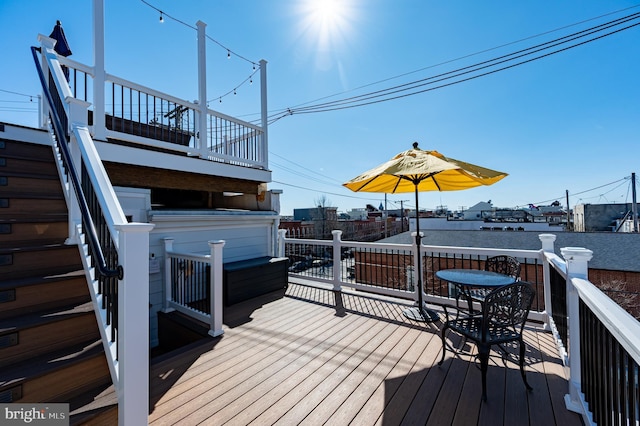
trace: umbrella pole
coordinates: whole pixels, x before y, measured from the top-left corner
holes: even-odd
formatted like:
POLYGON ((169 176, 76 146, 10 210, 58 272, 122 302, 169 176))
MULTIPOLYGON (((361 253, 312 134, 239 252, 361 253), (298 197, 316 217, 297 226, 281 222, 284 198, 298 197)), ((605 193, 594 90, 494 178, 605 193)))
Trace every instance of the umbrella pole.
POLYGON ((415 187, 416 222, 416 235, 417 257, 417 277, 418 299, 418 308, 409 308, 403 312, 406 317, 417 321, 432 322, 439 320, 439 316, 435 311, 428 309, 424 309, 422 293, 423 292, 422 275, 421 243, 421 239, 419 219, 418 196, 418 185, 416 182, 415 187))

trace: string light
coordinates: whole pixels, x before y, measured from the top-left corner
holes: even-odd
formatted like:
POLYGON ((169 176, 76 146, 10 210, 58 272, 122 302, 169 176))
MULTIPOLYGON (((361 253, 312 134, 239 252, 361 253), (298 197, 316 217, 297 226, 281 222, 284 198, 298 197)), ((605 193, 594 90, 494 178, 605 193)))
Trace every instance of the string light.
MULTIPOLYGON (((237 93, 237 88, 242 87, 245 83, 249 82, 250 85, 252 85, 253 80, 252 78, 255 73, 260 69, 258 67, 257 69, 252 72, 254 73, 252 73, 239 84, 236 85, 235 88, 219 96, 219 100, 220 99, 227 96, 232 94, 232 92, 235 96, 237 93)), ((215 99, 215 96, 214 98, 211 99, 215 99)))
MULTIPOLYGON (((181 24, 186 27, 197 31, 197 28, 175 17, 164 12, 152 4, 145 0, 139 0, 144 4, 160 13, 160 22, 164 22, 164 16, 172 20, 181 24)), ((205 37, 211 41, 227 51, 227 57, 230 58, 232 54, 237 57, 245 61, 253 64, 255 71, 255 62, 254 62, 239 54, 233 51, 219 42, 208 35, 205 34, 205 37)))
MULTIPOLYGON (((252 61, 241 55, 233 51, 205 33, 205 37, 227 51, 227 58, 230 59, 232 54, 241 59, 252 64, 252 68, 253 72, 251 74, 232 90, 220 96, 219 97, 219 103, 222 103, 222 98, 231 94, 232 91, 235 96, 237 93, 237 89, 248 81, 251 86, 253 82, 252 77, 253 75, 259 67, 256 67, 256 62, 252 61)), ((145 5, 159 12, 160 16, 159 21, 163 24, 165 16, 170 19, 183 25, 189 28, 197 31, 197 28, 179 19, 164 12, 147 1, 145 0, 139 0, 145 5)))

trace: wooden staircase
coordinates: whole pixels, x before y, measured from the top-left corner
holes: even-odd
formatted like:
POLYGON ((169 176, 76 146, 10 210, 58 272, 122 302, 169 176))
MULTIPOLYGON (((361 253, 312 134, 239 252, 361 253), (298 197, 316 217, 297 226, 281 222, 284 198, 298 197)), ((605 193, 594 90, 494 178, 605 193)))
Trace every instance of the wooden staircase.
POLYGON ((50 146, 5 140, 0 136, 0 402, 68 402, 72 413, 71 424, 117 424, 117 407, 114 396, 108 404, 95 404, 98 397, 113 393, 113 387, 77 245, 64 245, 68 232, 67 209, 50 146))

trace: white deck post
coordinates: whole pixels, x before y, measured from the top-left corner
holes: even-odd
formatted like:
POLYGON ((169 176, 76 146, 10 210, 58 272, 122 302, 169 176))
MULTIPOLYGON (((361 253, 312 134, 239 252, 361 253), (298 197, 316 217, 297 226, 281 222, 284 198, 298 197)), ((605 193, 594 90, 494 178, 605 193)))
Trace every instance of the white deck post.
POLYGON ((584 396, 581 391, 581 367, 580 354, 581 350, 579 312, 579 296, 572 282, 572 278, 577 278, 588 279, 588 261, 592 258, 593 252, 585 248, 573 247, 561 248, 561 253, 567 264, 567 289, 566 293, 567 301, 567 308, 569 335, 570 335, 568 343, 569 369, 568 394, 565 395, 565 404, 568 410, 583 414, 584 396))
MULTIPOLYGON (((43 35, 39 35, 38 40, 40 43, 41 50, 40 53, 40 61, 43 73, 45 77, 46 84, 48 85, 49 81, 48 77, 49 71, 48 61, 46 59, 46 51, 49 49, 53 49, 55 45, 55 40, 51 38, 47 37, 43 35)), ((49 117, 50 109, 49 105, 45 98, 43 93, 41 100, 42 107, 39 122, 41 128, 46 129, 49 117)))
POLYGON ((172 285, 171 264, 171 260, 169 254, 173 249, 173 245, 174 239, 170 237, 164 237, 164 272, 165 292, 163 312, 170 312, 175 309, 169 307, 170 302, 172 297, 171 289, 172 285))
POLYGON ((105 82, 106 78, 105 65, 105 53, 104 14, 104 0, 94 0, 93 5, 93 40, 94 44, 93 87, 93 136, 95 140, 106 141, 105 110, 105 82))
POLYGON ((260 71, 261 97, 261 126, 263 131, 262 150, 262 159, 265 169, 268 169, 268 122, 267 89, 267 61, 263 59, 259 61, 260 71))
MULTIPOLYGON (((84 101, 72 97, 68 97, 64 100, 67 104, 67 109, 70 139, 69 149, 75 169, 76 174, 81 180, 82 161, 83 161, 79 143, 72 129, 74 125, 78 125, 86 127, 87 119, 87 112, 90 104, 84 101)), ((79 243, 78 227, 82 222, 82 217, 80 208, 76 194, 72 186, 71 182, 69 182, 69 200, 68 211, 69 233, 65 244, 75 244, 79 243)))
MULTIPOLYGON (((543 261, 543 282, 545 313, 545 320, 544 329, 548 332, 550 329, 549 322, 552 317, 551 288, 550 290, 550 267, 547 261, 543 261)), ((540 234, 539 239, 541 240, 543 252, 554 253, 554 243, 556 239, 556 235, 552 234, 540 234)))
POLYGON ((341 275, 342 271, 341 264, 341 240, 342 230, 332 230, 333 238, 333 245, 332 243, 333 251, 333 291, 341 291, 341 275))
POLYGON ((198 56, 198 101, 199 111, 197 117, 197 139, 196 137, 197 144, 196 148, 201 154, 201 156, 206 157, 208 149, 207 144, 207 114, 208 110, 207 103, 206 58, 206 23, 199 20, 196 24, 197 28, 198 56))
POLYGON ((285 246, 286 244, 285 239, 287 231, 286 229, 278 229, 277 234, 278 232, 277 253, 277 257, 285 257, 285 246))
POLYGON ((210 328, 208 334, 214 337, 221 336, 224 332, 222 328, 223 316, 223 249, 225 242, 223 239, 218 241, 208 241, 211 256, 210 261, 210 277, 211 293, 210 304, 211 319, 210 328))
POLYGON ((119 259, 124 271, 124 278, 118 282, 118 384, 118 425, 148 425, 149 390, 149 234, 155 225, 142 223, 118 224, 119 259))

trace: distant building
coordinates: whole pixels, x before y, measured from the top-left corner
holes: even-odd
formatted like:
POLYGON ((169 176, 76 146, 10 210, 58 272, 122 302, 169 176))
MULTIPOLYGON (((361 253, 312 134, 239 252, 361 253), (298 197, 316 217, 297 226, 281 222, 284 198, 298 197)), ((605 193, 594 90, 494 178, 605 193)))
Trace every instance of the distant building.
POLYGON ((463 211, 461 216, 463 220, 483 220, 483 211, 492 211, 493 209, 492 203, 490 202, 480 202, 463 211))
POLYGON ((351 220, 367 220, 368 216, 368 210, 365 208, 353 208, 355 209, 348 210, 346 213, 351 220))
POLYGON ((293 219, 297 221, 312 221, 316 220, 337 221, 338 218, 337 213, 337 207, 325 207, 319 206, 312 208, 300 208, 293 211, 294 215, 293 219))
POLYGON ((614 203, 610 204, 579 204, 574 207, 574 230, 577 232, 631 232, 632 230, 632 203, 614 203), (629 225, 629 220, 631 220, 631 224, 629 225))

